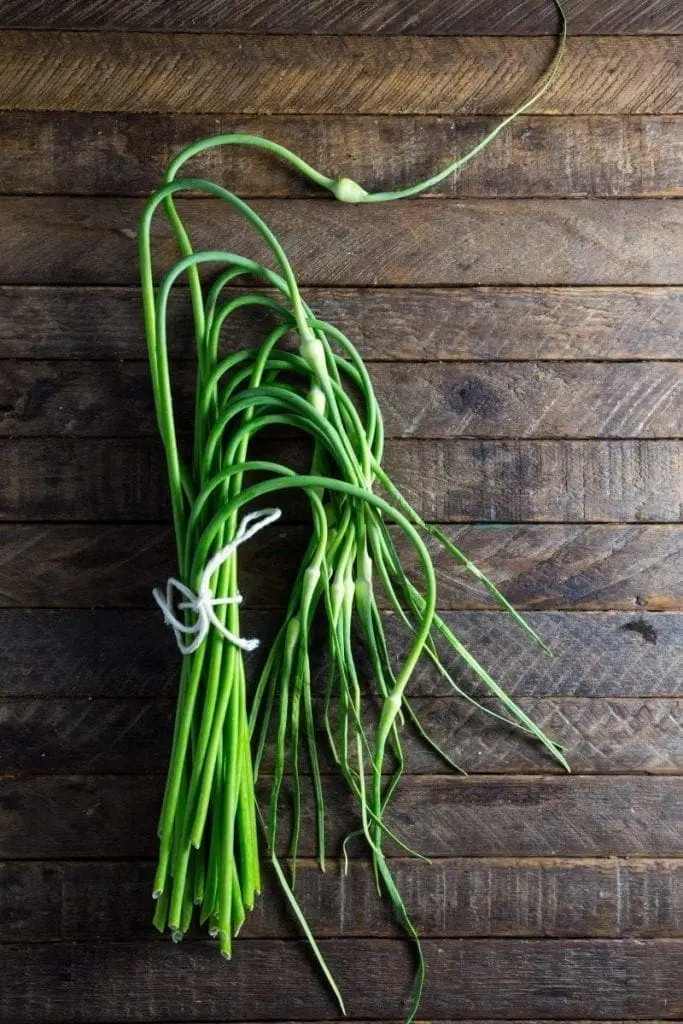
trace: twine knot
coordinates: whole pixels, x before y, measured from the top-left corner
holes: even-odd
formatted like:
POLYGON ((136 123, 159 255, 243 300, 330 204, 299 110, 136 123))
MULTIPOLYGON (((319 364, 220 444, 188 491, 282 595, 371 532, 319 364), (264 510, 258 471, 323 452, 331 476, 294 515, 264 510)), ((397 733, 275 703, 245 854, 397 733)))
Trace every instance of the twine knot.
POLYGON ((191 654, 199 648, 212 625, 226 640, 245 651, 251 651, 257 648, 260 642, 257 638, 242 638, 232 633, 220 620, 215 611, 216 607, 242 603, 242 596, 239 592, 233 596, 217 598, 211 590, 211 579, 218 569, 227 561, 240 545, 246 542, 257 533, 280 518, 281 509, 264 509, 247 514, 241 521, 234 537, 211 558, 204 568, 196 594, 181 581, 174 577, 168 578, 165 593, 158 588, 153 589, 153 596, 163 613, 166 624, 172 627, 178 648, 183 655, 191 654), (177 603, 177 611, 194 613, 196 620, 188 626, 174 611, 175 592, 185 599, 177 603))

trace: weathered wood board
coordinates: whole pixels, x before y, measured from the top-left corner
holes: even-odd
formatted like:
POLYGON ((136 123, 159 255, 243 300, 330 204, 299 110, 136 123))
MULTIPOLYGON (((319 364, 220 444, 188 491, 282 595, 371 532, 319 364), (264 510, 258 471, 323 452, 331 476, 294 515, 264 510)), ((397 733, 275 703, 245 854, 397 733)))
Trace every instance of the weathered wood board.
MULTIPOLYGON (((293 33, 413 34, 489 34, 532 35, 557 32, 557 15, 551 3, 539 5, 529 3, 507 7, 494 0, 464 0, 455 6, 445 0, 425 4, 391 0, 375 5, 340 2, 288 2, 284 0, 146 0, 123 0, 114 5, 95 2, 74 4, 72 0, 33 0, 29 7, 21 0, 4 0, 0 23, 4 27, 81 29, 137 29, 170 32, 179 30, 293 33)), ((630 34, 673 33, 683 31, 683 18, 676 0, 654 0, 647 4, 634 4, 626 0, 575 0, 570 9, 571 31, 576 34, 630 34)))
MULTIPOLYGON (((461 638, 525 709, 566 746, 574 774, 565 776, 528 740, 453 696, 426 664, 410 680, 413 707, 470 776, 452 775, 406 731, 407 775, 396 795, 392 825, 431 865, 390 852, 392 867, 424 940, 429 976, 420 1016, 440 1024, 655 1024, 683 1017, 683 581, 681 372, 683 347, 681 4, 673 1, 571 0, 568 56, 549 92, 485 152, 420 201, 364 209, 340 206, 264 155, 230 146, 187 165, 250 198, 285 243, 312 309, 347 333, 368 361, 387 426, 386 466, 424 517, 438 523, 497 582, 554 650, 550 660, 442 553, 435 552, 443 614, 461 638)), ((373 190, 410 184, 476 143, 522 98, 554 54, 557 13, 549 3, 218 0, 0 0, 0 556, 0 1019, 11 1024, 329 1023, 337 1013, 269 873, 230 966, 200 933, 177 948, 149 924, 155 833, 178 682, 179 655, 149 593, 175 569, 163 457, 155 432, 142 326, 135 234, 143 200, 176 150, 200 136, 237 130, 274 137, 329 173, 348 174, 373 190)), ((346 997, 351 1024, 405 1020, 415 960, 375 889, 361 844, 352 843, 349 875, 341 871, 341 841, 358 819, 328 756, 322 758, 330 857, 325 875, 317 869, 312 804, 306 799, 299 896, 346 997)), ((306 532, 307 505, 283 494, 284 523, 244 554, 245 629, 269 643, 306 532)), ((197 243, 262 255, 245 227, 196 193, 180 200, 197 243)), ((179 415, 184 423, 192 388, 189 297, 183 283, 172 297, 168 315, 179 415)), ((266 318, 240 314, 222 340, 226 351, 261 339, 266 318)), ((263 437, 260 447, 304 467, 308 450, 299 439, 263 437)), ((154 227, 160 273, 177 255, 160 217, 154 227)), ((383 611, 392 651, 405 649, 405 634, 393 614, 383 611)), ((486 704, 482 688, 454 657, 456 680, 486 704)))

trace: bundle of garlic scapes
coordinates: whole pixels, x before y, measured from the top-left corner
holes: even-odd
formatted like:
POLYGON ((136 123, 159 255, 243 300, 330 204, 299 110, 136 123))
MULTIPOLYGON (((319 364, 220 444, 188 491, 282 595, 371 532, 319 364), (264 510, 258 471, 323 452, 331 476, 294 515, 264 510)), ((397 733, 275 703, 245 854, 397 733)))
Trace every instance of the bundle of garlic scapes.
POLYGON ((320 769, 318 705, 330 754, 358 805, 360 834, 367 844, 379 887, 387 896, 417 951, 417 976, 410 1020, 414 1019, 424 984, 425 967, 418 937, 396 885, 385 852, 387 841, 414 855, 386 824, 387 811, 403 770, 401 730, 406 720, 453 769, 458 766, 430 741, 405 691, 419 658, 427 657, 446 685, 476 704, 453 679, 440 651, 449 647, 503 705, 500 717, 540 742, 566 768, 562 752, 494 681, 437 613, 437 583, 425 536, 439 542, 538 643, 542 643, 494 586, 438 528, 423 522, 382 467, 383 423, 368 372, 356 348, 334 325, 320 320, 302 298, 292 266, 273 232, 248 204, 213 181, 176 177, 185 162, 212 146, 249 145, 268 150, 342 201, 360 203, 398 199, 427 190, 467 162, 545 91, 556 72, 567 32, 560 4, 561 39, 553 64, 534 95, 468 153, 428 180, 401 191, 369 194, 349 178, 328 179, 278 143, 248 135, 226 135, 199 141, 179 154, 142 214, 140 252, 145 324, 158 424, 167 459, 179 573, 156 597, 184 655, 169 772, 159 824, 160 850, 154 886, 155 924, 178 939, 190 928, 196 910, 229 958, 232 942, 260 890, 262 853, 270 865, 343 1012, 343 1000, 297 900, 294 881, 302 817, 302 756, 307 756, 320 864, 325 865, 325 783, 320 769), (282 491, 300 491, 310 505, 311 533, 281 623, 258 678, 248 684, 248 654, 257 643, 240 631, 239 549, 281 516, 273 503, 282 491), (274 268, 223 250, 195 252, 173 198, 186 189, 212 196, 242 216, 270 247, 274 268), (189 281, 196 347, 196 388, 192 465, 182 459, 176 430, 167 343, 168 296, 182 282, 189 281), (253 457, 253 442, 273 426, 307 436, 312 446, 310 469, 305 475, 279 462, 253 457), (265 310, 274 324, 258 347, 222 355, 221 342, 237 310, 265 310), (182 257, 154 287, 150 226, 157 210, 168 218, 182 257), (314 694, 311 652, 315 619, 324 622, 326 679, 322 694, 314 694), (410 641, 400 660, 390 650, 379 604, 386 602, 410 641), (279 826, 285 776, 291 801, 286 871, 279 826), (422 577, 418 583, 403 570, 400 551, 413 548, 422 577), (379 720, 368 724, 362 707, 369 693, 380 698, 379 720), (372 678, 359 667, 358 632, 372 678), (245 278, 258 290, 228 290, 245 278), (266 752, 270 758, 266 780, 261 771, 266 752), (215 273, 209 285, 201 269, 215 273))

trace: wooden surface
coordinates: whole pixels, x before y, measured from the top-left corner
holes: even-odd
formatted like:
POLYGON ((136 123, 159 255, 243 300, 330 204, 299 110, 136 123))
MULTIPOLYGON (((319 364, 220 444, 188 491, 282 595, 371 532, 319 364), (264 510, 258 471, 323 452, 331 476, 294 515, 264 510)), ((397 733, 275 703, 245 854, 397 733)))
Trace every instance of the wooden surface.
MULTIPOLYGON (((278 234, 304 285, 406 286, 513 285, 679 285, 683 277, 683 255, 679 243, 683 228, 680 205, 667 199, 513 200, 418 201, 397 205, 346 206, 323 199, 265 199, 253 205, 278 234), (514 239, 515 245, 500 246, 500 236, 514 239)), ((8 234, 0 259, 0 279, 5 283, 130 285, 137 281, 135 230, 142 206, 142 201, 92 197, 0 197, 0 216, 8 234)), ((178 202, 198 248, 211 243, 219 230, 242 255, 267 259, 265 244, 232 216, 217 214, 211 201, 195 199, 178 202)), ((173 253, 172 236, 160 226, 153 231, 161 261, 173 253)))
MULTIPOLYGON (((531 3, 502 5, 496 0, 463 0, 455 6, 447 0, 434 0, 426 6, 415 0, 387 0, 374 4, 343 0, 169 0, 120 0, 115 5, 102 0, 30 0, 4 0, 0 13, 0 26, 21 28, 114 29, 221 31, 374 34, 497 34, 530 35, 554 33, 557 29, 557 13, 550 4, 538 9, 531 3)), ((683 23, 680 7, 676 0, 652 0, 646 4, 623 0, 575 0, 571 7, 571 29, 576 35, 602 33, 633 34, 680 33, 683 23)))
MULTIPOLYGON (((0 74, 0 109, 202 113, 347 114, 498 114, 508 112, 524 97, 548 64, 556 43, 551 39, 512 37, 321 36, 313 47, 307 35, 292 35, 284 47, 279 37, 267 35, 166 34, 102 32, 27 32, 7 30, 4 36, 4 59, 0 74)), ((677 36, 599 37, 573 37, 556 80, 536 106, 537 111, 556 114, 677 114, 682 108, 680 50, 677 36)))
MULTIPOLYGON (((115 5, 102 0, 30 0, 4 0, 0 13, 2 27, 33 28, 101 28, 120 29, 267 32, 375 34, 495 34, 530 35, 554 33, 557 29, 557 13, 550 4, 538 9, 531 3, 503 5, 497 0, 462 0, 455 6, 447 0, 437 0, 425 5, 416 0, 387 0, 374 4, 343 0, 171 0, 119 0, 115 5)), ((677 0, 651 0, 647 3, 634 3, 630 0, 575 0, 570 7, 572 32, 578 35, 599 33, 636 34, 675 33, 683 29, 683 17, 677 0)))
MULTIPOLYGON (((670 0, 573 0, 567 60, 552 91, 461 173, 421 200, 381 209, 335 206, 274 161, 235 148, 197 161, 195 166, 251 199, 282 237, 316 311, 348 332, 366 357, 388 423, 387 464, 412 501, 492 575, 554 649, 552 661, 533 649, 479 589, 440 554, 440 607, 460 636, 541 724, 565 745, 575 774, 565 777, 524 739, 447 695, 426 664, 411 681, 415 706, 470 776, 449 776, 412 738, 392 820, 432 865, 393 858, 398 880, 425 939, 429 978, 421 1017, 443 1024, 680 1020, 683 1015, 683 429, 683 318, 681 5, 670 0)), ((176 149, 202 135, 233 129, 274 137, 330 173, 353 175, 370 189, 411 183, 474 143, 519 99, 550 58, 557 21, 549 3, 235 0, 0 0, 0 461, 0 1019, 8 1024, 331 1021, 336 1012, 270 879, 229 966, 200 934, 178 948, 155 934, 149 920, 155 829, 178 677, 178 655, 150 599, 150 589, 174 569, 165 474, 153 421, 137 286, 135 230, 142 200, 176 149)), ((335 859, 354 814, 328 760, 323 761, 333 859, 325 876, 308 860, 299 871, 302 902, 346 993, 350 1022, 401 1021, 411 980, 411 953, 382 904, 357 846, 346 878, 335 859)), ((283 524, 247 555, 243 582, 249 629, 267 639, 274 629, 305 533, 305 507, 291 500, 283 524)), ((196 241, 261 253, 236 219, 217 219, 211 202, 193 195, 182 201, 196 241)), ((186 296, 178 294, 171 311, 181 410, 191 394, 186 296)), ((293 464, 305 464, 306 450, 295 438, 278 441, 293 464)), ((244 318, 236 342, 249 345, 264 323, 244 318)), ((157 228, 160 252, 172 256, 170 238, 157 228)), ((390 642, 400 645, 400 631, 387 611, 390 642)))

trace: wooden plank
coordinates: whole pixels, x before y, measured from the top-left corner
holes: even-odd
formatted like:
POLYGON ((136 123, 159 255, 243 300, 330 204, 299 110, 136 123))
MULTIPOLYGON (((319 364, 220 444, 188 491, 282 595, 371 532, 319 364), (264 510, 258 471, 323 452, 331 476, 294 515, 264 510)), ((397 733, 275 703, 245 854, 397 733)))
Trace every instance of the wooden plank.
MULTIPOLYGON (((683 498, 683 442, 673 441, 453 441, 389 441, 383 463, 413 506, 427 519, 445 522, 678 522, 683 498)), ((165 521, 170 519, 165 461, 160 444, 154 440, 46 439, 0 440, 0 460, 5 472, 0 484, 0 519, 28 521, 165 521)), ((311 460, 306 444, 270 442, 267 455, 305 471, 311 460)), ((309 519, 305 501, 285 500, 288 516, 309 519)), ((263 444, 254 445, 254 457, 262 454, 263 444)))
MULTIPOLYGON (((602 363, 558 362, 387 363, 367 364, 383 416, 386 437, 446 440, 459 436, 474 438, 679 438, 683 436, 683 363, 645 362, 602 363)), ((3 363, 0 379, 0 435, 15 437, 39 436, 114 437, 157 436, 147 362, 121 362, 103 366, 102 362, 16 360, 3 363)), ((193 422, 195 377, 193 364, 183 363, 173 370, 174 402, 179 430, 193 422)), ((486 461, 485 447, 473 457, 486 461)), ((609 461, 609 457, 600 459, 602 472, 609 461)), ((143 456, 146 472, 152 464, 143 456)), ((613 472, 630 472, 617 467, 613 472)))
MULTIPOLYGON (((563 697, 683 697, 683 616, 676 613, 611 613, 531 612, 525 617, 553 649, 553 662, 530 645, 506 616, 496 612, 472 612, 446 613, 446 618, 466 646, 471 648, 506 689, 520 698, 563 697)), ((125 699, 175 698, 178 684, 179 655, 157 611, 38 611, 6 609, 0 612, 0 645, 6 657, 0 684, 1 698, 49 699, 108 698, 125 699)), ((444 687, 426 662, 411 679, 411 692, 416 695, 444 694, 444 687)), ((267 641, 274 626, 274 617, 245 612, 245 632, 267 641)), ((392 646, 397 645, 399 629, 391 615, 386 615, 387 630, 392 646)), ((463 682, 479 693, 472 679, 463 672, 463 682)))
MULTIPOLYGON (((683 359, 683 288, 562 287, 558 288, 462 288, 450 289, 307 289, 305 296, 317 315, 342 329, 369 360, 552 360, 683 359)), ((0 358, 43 359, 138 359, 144 357, 140 292, 134 287, 30 287, 0 286, 0 358)), ((175 357, 191 357, 191 316, 187 294, 179 290, 170 305, 171 349, 175 357)), ((224 344, 256 344, 267 321, 251 314, 240 317, 237 331, 226 333, 224 344)))
MULTIPOLYGON (((311 164, 330 174, 346 174, 373 191, 410 185, 424 177, 428 169, 442 167, 451 153, 466 152, 498 123, 492 118, 313 116, 230 118, 212 115, 81 114, 74 112, 7 111, 0 114, 0 187, 3 193, 128 196, 146 194, 157 187, 169 162, 177 152, 197 139, 230 131, 272 138, 303 156, 311 164)), ((683 193, 680 171, 683 141, 678 117, 600 115, 594 117, 526 116, 513 123, 488 147, 485 157, 471 161, 455 176, 435 187, 433 194, 465 198, 602 197, 674 197, 683 193)), ((187 167, 224 184, 242 196, 262 197, 320 196, 320 189, 276 159, 252 147, 229 145, 207 152, 187 167)))
MULTIPOLYGON (((496 678, 503 682, 507 691, 519 698, 571 694, 578 697, 668 695, 683 694, 683 674, 677 666, 683 657, 683 648, 677 638, 675 613, 648 614, 525 612, 528 620, 551 647, 554 656, 551 663, 541 652, 531 648, 523 635, 503 613, 459 612, 445 616, 463 642, 480 657, 496 678), (655 665, 663 674, 654 680, 655 665)), ((421 661, 410 684, 413 694, 444 694, 443 685, 429 665, 421 661)), ((485 694, 468 671, 463 671, 462 681, 480 696, 485 694)), ((396 634, 397 626, 391 618, 388 631, 394 650, 398 645, 396 634)))
POLYGON ((679 521, 683 496, 683 449, 678 442, 548 441, 452 441, 394 442, 387 447, 385 466, 424 519, 450 521, 466 519, 491 522, 542 521, 679 521))
MULTIPOLYGON (((457 1024, 505 1024, 500 1020, 494 1021, 477 1019, 477 1021, 458 1021, 457 1024)), ((344 1017, 345 1024, 374 1024, 366 1018, 361 1021, 344 1017)), ((553 1024, 555 1022, 534 1020, 519 1021, 519 1024, 553 1024)), ((319 1019, 315 1022, 308 1022, 308 1024, 329 1024, 331 1018, 327 1016, 324 1020, 319 1019)), ((601 1021, 600 1024, 628 1024, 625 1020, 617 1021, 601 1021)), ((566 1021, 566 1024, 597 1024, 597 1022, 577 1021, 566 1021)), ((300 1024, 300 1022, 289 1020, 284 1022, 278 1017, 278 1024, 300 1024)), ((400 1020, 389 1021, 385 1024, 405 1024, 405 1017, 400 1020)), ((440 1018, 436 1024, 456 1024, 454 1020, 446 1021, 440 1018)), ((263 1024, 262 1020, 249 1022, 243 1021, 239 1024, 263 1024)), ((659 1021, 643 1021, 642 1024, 662 1024, 661 1018, 659 1021)), ((194 1022, 194 1024, 208 1024, 208 1022, 194 1022)), ((172 1022, 172 1024, 178 1024, 178 1022, 172 1022)))
MULTIPOLYGON (((106 699, 94 700, 7 700, 0 702, 0 772, 40 774, 164 774, 167 770, 175 702, 106 699)), ((564 746, 573 771, 580 774, 683 774, 683 699, 568 698, 519 699, 528 715, 564 746)), ((522 774, 554 771, 539 747, 456 697, 415 697, 411 704, 428 732, 468 773, 522 774)), ((441 771, 444 765, 421 741, 408 724, 402 732, 408 774, 419 775, 441 771)), ((321 708, 316 711, 324 773, 334 774, 337 770, 327 751, 321 708)), ((365 700, 364 719, 376 726, 378 699, 365 700)), ((487 708, 501 710, 496 701, 486 701, 487 708)), ((374 692, 374 683, 368 680, 367 693, 374 692)), ((272 756, 265 767, 272 771, 272 756)))
POLYGON ((630 437, 640 436, 671 437, 683 435, 683 403, 677 393, 683 385, 683 366, 676 365, 547 363, 543 364, 458 364, 445 367, 429 363, 417 372, 407 364, 378 366, 373 376, 389 435, 447 438, 457 435, 515 436, 630 437))
POLYGON ((156 526, 40 526, 15 525, 0 528, 3 557, 0 580, 0 601, 3 606, 58 607, 150 607, 150 590, 168 575, 168 568, 174 564, 173 542, 168 529, 156 526))
MULTIPOLYGON (((677 526, 659 525, 532 525, 447 527, 445 531, 484 572, 495 578, 513 604, 522 609, 655 611, 683 609, 682 532, 677 526)), ((152 607, 151 590, 176 568, 169 529, 158 525, 41 525, 21 524, 0 526, 0 607, 76 608, 99 607, 103 608, 152 607)), ((305 544, 303 530, 295 525, 269 529, 258 545, 246 552, 240 566, 242 591, 248 608, 254 601, 262 608, 281 608, 305 544)), ((491 608, 491 599, 456 567, 451 557, 434 549, 434 563, 440 578, 439 603, 442 610, 473 610, 491 608)), ((411 554, 407 552, 405 565, 412 568, 411 554)))
MULTIPOLYGON (((491 573, 512 602, 520 607, 582 608, 587 610, 647 608, 651 610, 675 610, 683 595, 683 560, 679 546, 683 541, 682 531, 676 526, 631 527, 587 526, 566 527, 558 526, 504 527, 448 527, 448 534, 484 572, 491 573), (659 561, 663 549, 665 565, 660 568, 659 561)), ((456 570, 451 560, 432 544, 435 567, 441 572, 440 601, 446 606, 460 606, 465 594, 469 603, 476 588, 456 570)))
MULTIPOLYGON (((25 32, 8 30, 3 35, 4 62, 0 74, 0 109, 191 113, 296 114, 506 114, 530 92, 549 64, 557 45, 554 39, 507 37, 427 37, 291 36, 285 46, 273 36, 79 32, 25 32)), ((557 78, 536 106, 536 113, 571 114, 672 114, 681 112, 680 42, 673 36, 625 37, 572 37, 557 78)))
MULTIPOLYGON (((551 284, 677 284, 683 277, 677 248, 672 245, 678 217, 677 205, 653 199, 641 202, 536 200, 437 204, 416 203, 384 209, 341 206, 325 200, 286 201, 264 200, 256 205, 280 237, 304 283, 419 285, 490 283, 551 284), (501 248, 500 238, 515 237, 515 245, 501 248), (530 252, 522 267, 518 258, 520 249, 530 252), (330 236, 335 239, 334 249, 325 244, 330 236), (453 250, 454 237, 459 241, 456 254, 453 250)), ((132 200, 47 198, 29 199, 15 197, 0 200, 0 209, 12 231, 0 274, 5 283, 133 283, 137 277, 134 234, 140 205, 132 200)), ((184 203, 197 248, 216 244, 216 205, 200 200, 184 203)), ((262 249, 245 228, 233 226, 231 248, 263 259, 262 249)), ((172 244, 159 225, 158 246, 162 263, 171 258, 172 244)))
MULTIPOLYGON (((259 200, 253 205, 276 233, 303 285, 414 286, 463 285, 680 285, 683 281, 683 258, 679 243, 683 216, 678 204, 663 200, 514 200, 419 202, 358 207, 324 199, 308 200, 259 200)), ((54 197, 0 197, 0 215, 6 227, 6 244, 0 257, 0 284, 130 284, 138 282, 136 231, 141 207, 139 200, 54 197)), ((217 202, 188 198, 180 208, 187 221, 196 249, 214 249, 222 243, 245 256, 269 261, 265 246, 249 227, 228 214, 223 224, 217 202)), ((176 260, 176 251, 166 228, 159 221, 154 228, 158 267, 176 260)))
MULTIPOLYGON (((5 976, 0 1005, 4 1018, 20 1024, 88 1024, 92 1021, 119 1022, 123 1000, 129 1018, 150 1021, 244 1021, 256 1011, 261 1020, 283 1021, 282 1007, 296 1020, 328 1019, 336 1012, 302 942, 255 941, 239 945, 236 966, 221 965, 211 943, 189 943, 176 950, 163 943, 44 944, 3 947, 5 976)), ((641 1018, 654 1015, 674 1021, 680 1016, 680 958, 683 952, 682 940, 428 940, 425 945, 429 981, 420 1013, 428 1018, 462 1015, 519 1020, 522 1005, 526 1015, 641 1018)), ((349 1014, 370 1019, 393 1019, 402 1015, 409 997, 414 966, 409 945, 397 939, 324 940, 321 948, 347 998, 349 1014)))
MULTIPOLYGON (((393 799, 387 822, 405 842, 428 857, 472 856, 545 857, 655 856, 680 857, 683 852, 683 787, 678 777, 654 776, 413 776, 405 779, 393 799)), ((156 824, 163 787, 162 776, 51 776, 0 779, 0 859, 145 858, 156 856, 156 824)), ((357 823, 357 810, 343 780, 338 775, 324 779, 329 856, 340 856, 342 839, 357 823)), ((314 800, 306 794, 302 810, 301 856, 315 857, 314 800)), ((281 848, 286 854, 288 843, 285 806, 287 785, 284 781, 281 848)), ((352 856, 366 856, 361 841, 349 844, 352 856)))
MULTIPOLYGON (((28 9, 24 0, 5 0, 0 13, 0 26, 15 28, 103 29, 124 30, 261 32, 265 33, 434 34, 538 35, 557 32, 557 18, 552 5, 523 4, 503 8, 494 0, 465 0, 454 6, 443 0, 428 5, 390 0, 374 5, 327 2, 288 3, 281 0, 239 0, 142 0, 119 2, 114 5, 103 3, 76 4, 69 0, 34 0, 28 9)), ((626 0, 574 0, 570 10, 570 31, 572 35, 622 33, 629 34, 683 32, 683 17, 675 0, 653 0, 647 4, 634 5, 626 0)))
MULTIPOLYGON (((435 861, 430 865, 403 859, 392 860, 393 873, 422 937, 675 937, 683 935, 683 861, 660 859, 565 860, 536 858, 527 860, 479 858, 435 861)), ((149 862, 109 862, 0 862, 0 942, 149 940, 154 937, 150 919, 153 864, 149 862)), ((354 863, 349 875, 344 877, 339 863, 332 861, 324 874, 311 861, 301 865, 297 874, 297 894, 316 937, 387 937, 399 934, 384 904, 377 899, 370 867, 366 862, 354 863)), ((242 938, 267 939, 297 934, 271 873, 265 872, 263 892, 241 933, 242 938)))
MULTIPOLYGON (((581 773, 617 774, 621 772, 683 773, 683 701, 566 699, 523 700, 524 708, 542 728, 565 746, 574 772, 581 773)), ((520 741, 520 737, 480 712, 472 714, 472 708, 454 698, 415 698, 412 704, 421 721, 442 748, 453 752, 456 760, 471 774, 484 769, 490 772, 518 772, 549 771, 547 760, 536 745, 520 741)), ((413 744, 412 739, 405 746, 414 772, 423 771, 427 773, 440 770, 440 761, 417 740, 413 744)), ((498 703, 486 705, 498 709, 498 703)))
POLYGON ((9 520, 53 520, 170 521, 167 475, 163 450, 155 441, 122 440, 62 441, 46 440, 0 441, 0 459, 8 471, 0 484, 0 517, 9 520))

